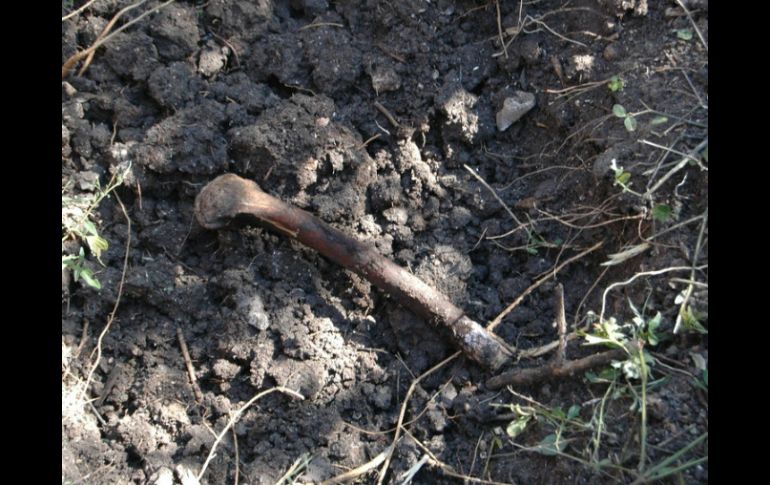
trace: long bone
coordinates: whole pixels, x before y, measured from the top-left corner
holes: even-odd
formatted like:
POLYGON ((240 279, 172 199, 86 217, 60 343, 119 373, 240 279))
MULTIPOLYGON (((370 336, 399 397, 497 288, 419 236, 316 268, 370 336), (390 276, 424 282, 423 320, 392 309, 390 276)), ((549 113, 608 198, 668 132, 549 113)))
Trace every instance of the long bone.
POLYGON ((198 195, 195 202, 195 212, 198 222, 206 229, 220 229, 236 218, 246 216, 317 251, 330 260, 363 277, 419 316, 447 330, 454 342, 469 358, 488 368, 497 369, 510 358, 511 354, 507 347, 499 338, 479 324, 469 318, 443 294, 435 290, 411 273, 380 254, 372 247, 359 241, 328 225, 309 213, 286 203, 262 191, 256 183, 233 174, 226 174, 218 177, 205 186, 198 195))

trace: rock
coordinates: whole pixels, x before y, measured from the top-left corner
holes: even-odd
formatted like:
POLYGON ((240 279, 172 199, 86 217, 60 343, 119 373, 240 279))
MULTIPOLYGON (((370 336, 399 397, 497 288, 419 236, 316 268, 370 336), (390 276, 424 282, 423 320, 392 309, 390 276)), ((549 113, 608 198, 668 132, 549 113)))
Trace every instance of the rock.
POLYGON ((390 91, 397 91, 401 86, 401 79, 393 67, 377 65, 369 69, 368 72, 371 78, 372 86, 376 93, 380 93, 390 91))
POLYGON ((393 207, 383 211, 383 215, 385 219, 398 225, 405 225, 408 219, 408 214, 405 208, 399 207, 393 207))
POLYGON ((500 132, 504 131, 523 116, 535 106, 535 96, 531 93, 521 91, 517 91, 515 95, 505 99, 503 103, 503 107, 499 110, 496 116, 497 127, 500 132))
POLYGON ((162 467, 152 474, 149 479, 146 485, 174 485, 174 478, 173 473, 168 467, 162 467))
POLYGON ((468 91, 457 81, 453 79, 446 83, 435 97, 434 101, 441 112, 445 115, 446 119, 442 128, 442 136, 447 142, 456 140, 468 143, 480 143, 494 134, 494 129, 492 125, 492 114, 493 109, 488 99, 479 97, 468 91))
POLYGON ((213 43, 201 50, 198 65, 198 72, 207 77, 211 77, 225 67, 227 60, 226 50, 217 46, 213 43))
POLYGON ((607 61, 612 61, 617 59, 620 55, 618 47, 613 43, 607 45, 603 51, 603 58, 607 61))
POLYGON ((200 485, 196 475, 187 465, 179 464, 175 467, 175 471, 180 483, 183 485, 200 485))
POLYGON ((73 178, 76 182, 80 190, 88 192, 93 191, 97 189, 99 185, 99 174, 95 172, 91 171, 82 171, 74 175, 73 178))

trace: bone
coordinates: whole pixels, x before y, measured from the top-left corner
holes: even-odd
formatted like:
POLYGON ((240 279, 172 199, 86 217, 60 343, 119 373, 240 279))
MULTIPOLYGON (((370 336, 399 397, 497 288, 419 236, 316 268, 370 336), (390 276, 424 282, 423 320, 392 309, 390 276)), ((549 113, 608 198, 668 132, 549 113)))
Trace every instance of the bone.
POLYGON ((330 260, 361 276, 422 318, 445 330, 455 344, 470 359, 485 367, 496 370, 511 358, 511 351, 498 337, 470 318, 444 295, 437 291, 409 272, 378 253, 375 249, 328 225, 309 213, 286 203, 262 191, 256 183, 233 174, 224 174, 213 180, 200 191, 195 202, 195 215, 200 225, 211 230, 221 229, 237 218, 245 220, 256 221, 315 250, 330 260))

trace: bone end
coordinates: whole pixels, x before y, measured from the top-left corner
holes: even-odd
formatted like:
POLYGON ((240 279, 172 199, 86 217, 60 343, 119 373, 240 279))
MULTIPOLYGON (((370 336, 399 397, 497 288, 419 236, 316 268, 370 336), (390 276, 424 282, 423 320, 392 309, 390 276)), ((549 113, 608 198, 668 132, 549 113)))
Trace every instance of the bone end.
POLYGON ((246 202, 259 189, 255 182, 240 177, 234 174, 224 174, 209 182, 196 197, 194 210, 196 218, 200 225, 207 229, 219 229, 225 226, 236 216, 244 213, 248 210, 246 202))

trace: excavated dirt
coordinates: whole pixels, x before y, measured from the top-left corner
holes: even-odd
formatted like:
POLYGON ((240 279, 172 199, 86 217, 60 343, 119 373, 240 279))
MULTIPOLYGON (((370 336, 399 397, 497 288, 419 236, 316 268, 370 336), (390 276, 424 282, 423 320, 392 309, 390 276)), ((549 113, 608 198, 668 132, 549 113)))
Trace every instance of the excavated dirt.
MULTIPOLYGON (((555 341, 553 293, 557 282, 564 285, 567 321, 573 329, 602 308, 602 291, 641 272, 708 264, 707 223, 683 223, 707 211, 707 158, 680 168, 646 200, 617 186, 612 160, 630 174, 630 189, 642 193, 708 137, 708 60, 708 1, 686 1, 693 22, 675 1, 617 0, 499 2, 455 1, 210 0, 173 2, 114 36, 99 49, 82 77, 71 71, 62 81, 62 183, 67 195, 90 194, 117 173, 126 173, 125 181, 95 209, 94 218, 109 246, 98 261, 86 249, 87 263, 103 288, 98 291, 62 271, 62 483, 179 484, 185 467, 197 476, 218 434, 240 407, 261 391, 280 385, 302 394, 304 401, 276 391, 247 408, 221 442, 200 483, 273 484, 306 455, 310 461, 282 483, 319 482, 370 461, 389 446, 411 381, 455 351, 450 341, 365 281, 275 232, 237 224, 215 232, 202 229, 193 218, 193 202, 201 187, 228 171, 256 181, 264 191, 298 206, 374 247, 442 292, 478 322, 489 322, 551 268, 602 240, 604 246, 565 267, 523 299, 495 331, 503 340, 523 350, 555 341), (518 91, 534 94, 534 108, 500 132, 498 113, 518 91), (101 352, 84 405, 70 386, 86 381, 94 348, 115 307, 115 316, 100 344, 101 352), (647 250, 616 265, 601 266, 610 256, 653 237, 647 250), (183 334, 203 399, 197 402, 178 340, 183 334), (637 129, 629 132, 611 110, 618 103, 635 116, 637 129), (673 212, 665 222, 650 216, 653 204, 666 204, 673 212), (623 89, 609 89, 613 74, 623 79, 623 89), (125 204, 130 226, 115 196, 125 204)), ((493 374, 460 357, 420 381, 406 407, 406 434, 397 444, 384 483, 400 483, 411 468, 414 483, 463 483, 433 461, 416 466, 426 451, 459 474, 505 483, 632 483, 640 454, 640 414, 632 395, 619 392, 606 402, 600 451, 593 457, 593 431, 572 429, 564 453, 584 461, 532 451, 554 428, 539 420, 513 439, 506 435, 508 404, 529 404, 508 390, 490 391, 483 384, 493 374), (630 471, 588 465, 605 459, 630 471)), ((687 270, 640 278, 609 293, 605 315, 631 321, 630 301, 649 315, 662 312, 647 404, 647 467, 654 466, 708 430, 707 391, 695 384, 708 351, 707 335, 673 331, 687 270)), ((513 390, 554 409, 582 405, 578 419, 590 423, 608 386, 580 375, 513 390)), ((80 14, 62 22, 62 61, 92 44, 111 18, 131 1, 98 0, 80 14)), ((708 483, 707 460, 681 472, 682 483, 708 483)), ((696 285, 690 299, 707 329, 707 286, 696 285)), ((114 28, 162 3, 152 0, 124 14, 114 28)), ((599 350, 572 340, 567 358, 578 358, 599 350)), ((674 463, 709 454, 704 440, 674 463)), ((546 356, 510 364, 523 367, 546 363, 546 356)), ((62 252, 76 254, 82 242, 65 241, 62 252)), ((694 273, 698 282, 707 283, 707 267, 694 273)), ((375 483, 377 472, 368 472, 358 482, 375 483)), ((63 2, 63 15, 84 3, 63 2)))

